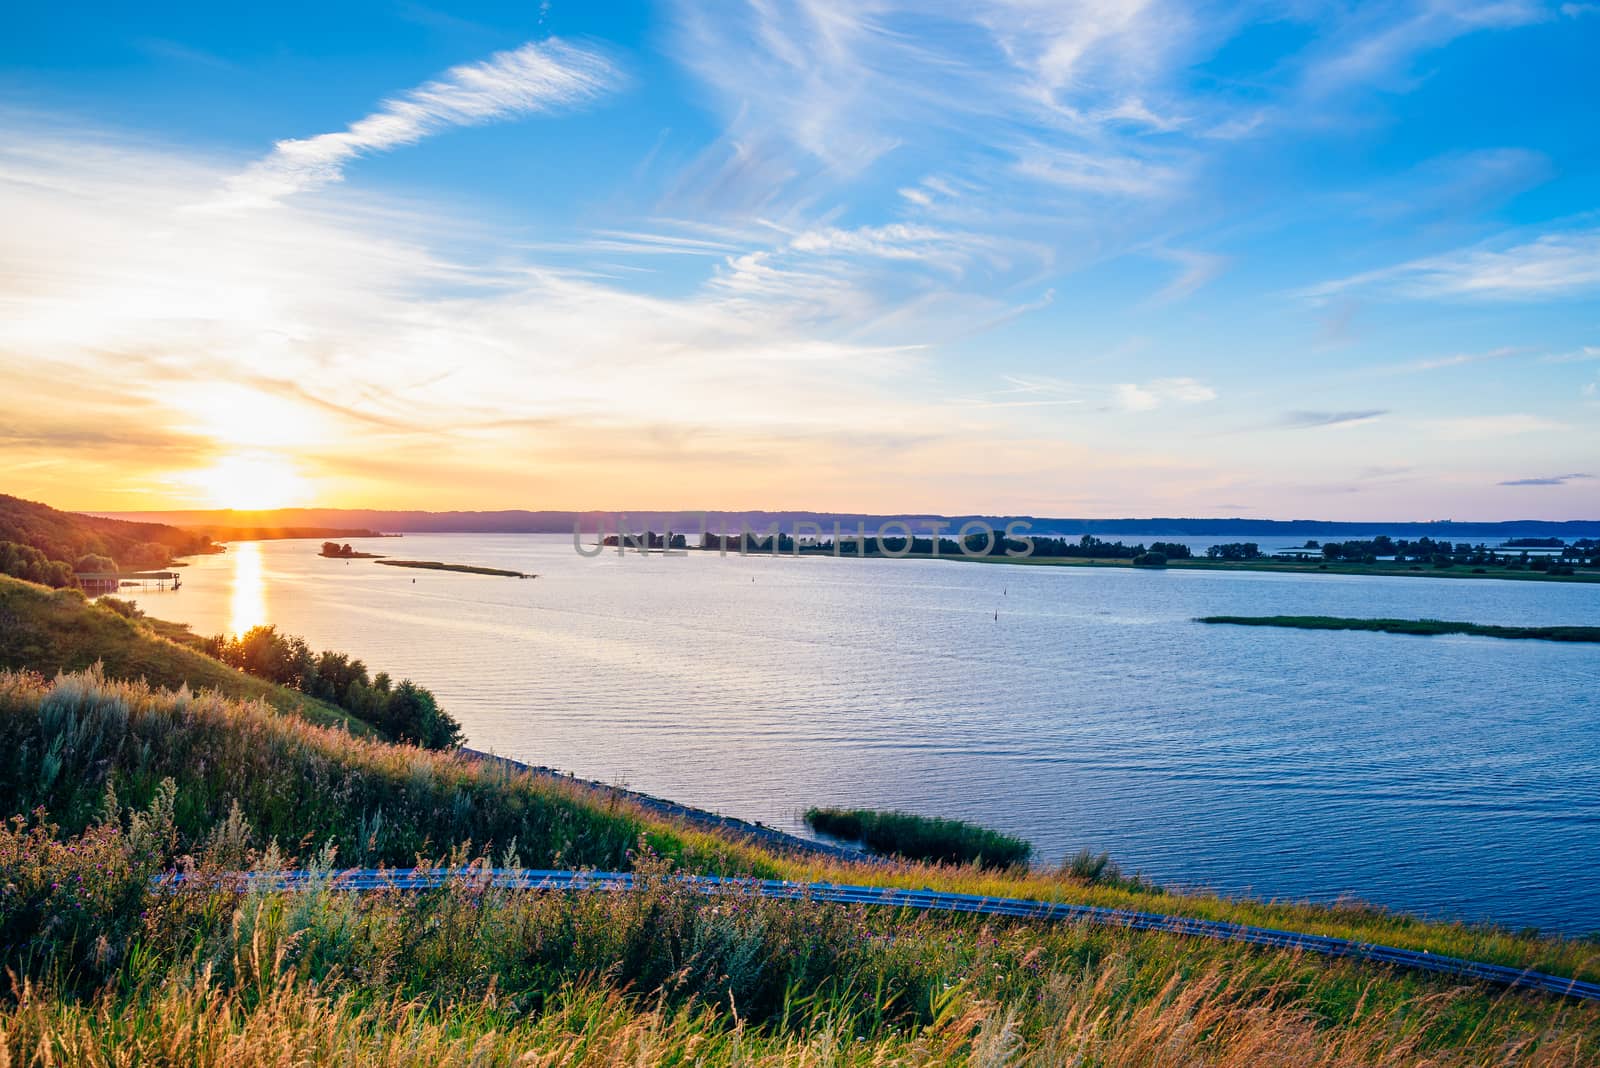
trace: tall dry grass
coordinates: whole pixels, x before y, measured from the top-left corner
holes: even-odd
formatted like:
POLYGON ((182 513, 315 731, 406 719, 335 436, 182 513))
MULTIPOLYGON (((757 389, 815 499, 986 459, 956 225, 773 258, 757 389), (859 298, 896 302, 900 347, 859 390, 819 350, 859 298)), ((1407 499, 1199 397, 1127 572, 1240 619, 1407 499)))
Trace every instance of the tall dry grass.
POLYGON ((600 986, 567 987, 539 1013, 515 1013, 493 994, 442 1009, 423 1000, 323 992, 307 982, 283 978, 252 998, 203 980, 139 991, 137 996, 107 993, 87 1003, 65 1002, 31 986, 20 989, 12 1007, 0 1012, 0 1065, 204 1068, 373 1064, 402 1068, 705 1065, 785 1066, 912 1065, 1094 1065, 1103 1068, 1354 1068, 1358 1066, 1569 1066, 1595 1063, 1594 1041, 1579 1035, 1497 1036, 1466 1049, 1430 1049, 1418 1040, 1419 1025, 1441 1008, 1424 1000, 1400 1014, 1372 1014, 1345 1028, 1329 1029, 1298 1008, 1246 1002, 1228 989, 1227 977, 1218 970, 1169 983, 1158 999, 1133 1006, 1107 1000, 1116 978, 1108 973, 1052 976, 1039 1004, 1007 1004, 964 995, 948 999, 938 1018, 924 1025, 863 1036, 856 1016, 823 1014, 792 1028, 756 1027, 703 1005, 667 1009, 600 986))

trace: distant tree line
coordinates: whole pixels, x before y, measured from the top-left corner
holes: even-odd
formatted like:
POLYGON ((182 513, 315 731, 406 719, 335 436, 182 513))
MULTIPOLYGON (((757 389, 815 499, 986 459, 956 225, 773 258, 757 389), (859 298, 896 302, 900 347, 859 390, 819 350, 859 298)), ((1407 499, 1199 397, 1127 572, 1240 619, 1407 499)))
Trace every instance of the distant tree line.
POLYGON ((298 691, 341 708, 393 738, 432 749, 451 749, 461 744, 460 723, 439 707, 432 693, 407 679, 394 685, 386 672, 370 677, 363 662, 343 653, 329 651, 313 654, 303 638, 280 634, 273 625, 257 626, 234 638, 221 635, 199 641, 202 651, 246 673, 298 691))
POLYGON ((651 532, 629 532, 607 535, 603 540, 604 546, 643 550, 687 549, 687 537, 683 534, 669 532, 664 534, 651 532))
POLYGON ((1517 539, 1501 547, 1433 539, 1425 536, 1416 540, 1396 539, 1382 534, 1372 539, 1325 543, 1308 542, 1306 548, 1319 549, 1328 561, 1376 563, 1380 558, 1390 558, 1399 563, 1431 564, 1436 567, 1497 565, 1558 574, 1573 574, 1575 566, 1600 566, 1600 542, 1584 539, 1568 545, 1560 539, 1517 539), (1526 548, 1562 548, 1559 554, 1530 554, 1526 548), (1508 547, 1521 550, 1508 553, 1508 547))

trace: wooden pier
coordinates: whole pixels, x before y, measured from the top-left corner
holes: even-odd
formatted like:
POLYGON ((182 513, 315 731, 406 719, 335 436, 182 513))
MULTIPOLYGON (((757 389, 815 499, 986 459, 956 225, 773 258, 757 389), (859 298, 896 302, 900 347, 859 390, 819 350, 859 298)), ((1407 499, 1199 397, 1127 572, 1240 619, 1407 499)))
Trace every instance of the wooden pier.
POLYGON ((181 575, 175 571, 139 571, 135 572, 88 572, 74 574, 78 585, 86 594, 93 596, 116 593, 125 586, 137 586, 141 589, 176 590, 181 587, 181 575))

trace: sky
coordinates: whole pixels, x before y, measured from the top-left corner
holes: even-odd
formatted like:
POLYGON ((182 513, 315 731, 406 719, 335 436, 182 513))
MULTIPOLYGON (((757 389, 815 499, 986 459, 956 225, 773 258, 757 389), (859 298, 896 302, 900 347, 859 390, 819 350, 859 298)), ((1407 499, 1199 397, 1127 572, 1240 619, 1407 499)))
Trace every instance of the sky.
POLYGON ((1110 517, 1164 515, 1347 519, 1600 519, 1600 3, 1497 0, 1206 4, 1099 0, 789 0, 581 4, 25 5, 9 14, 0 56, 0 491, 93 511, 306 505, 446 509, 795 509, 1110 517))

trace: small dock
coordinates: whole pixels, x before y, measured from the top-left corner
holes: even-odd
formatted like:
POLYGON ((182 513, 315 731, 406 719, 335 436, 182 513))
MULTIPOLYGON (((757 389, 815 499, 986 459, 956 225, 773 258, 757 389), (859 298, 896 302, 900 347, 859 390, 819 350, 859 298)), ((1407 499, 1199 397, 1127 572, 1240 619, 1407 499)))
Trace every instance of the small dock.
POLYGON ((136 586, 143 590, 155 589, 160 590, 172 589, 177 591, 181 586, 181 575, 175 571, 140 571, 136 572, 90 572, 74 574, 80 588, 87 594, 95 596, 115 593, 125 586, 136 586))

